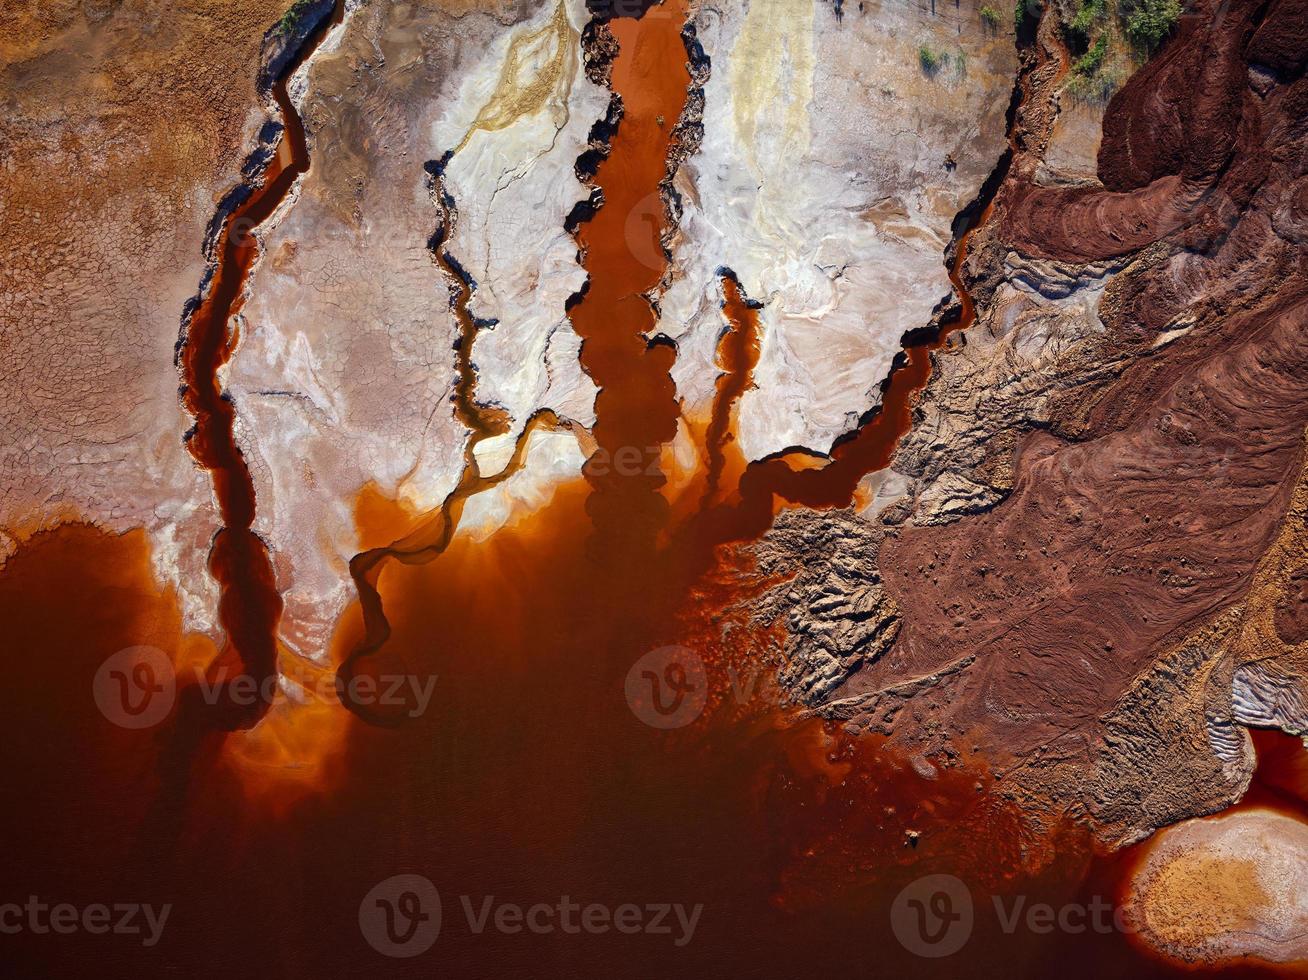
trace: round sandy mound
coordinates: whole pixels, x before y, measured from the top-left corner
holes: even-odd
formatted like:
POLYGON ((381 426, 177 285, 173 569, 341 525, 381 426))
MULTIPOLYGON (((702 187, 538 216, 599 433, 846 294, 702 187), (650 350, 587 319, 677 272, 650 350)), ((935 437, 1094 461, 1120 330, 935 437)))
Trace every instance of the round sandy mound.
POLYGON ((1271 811, 1249 811, 1187 822, 1161 832, 1131 884, 1126 901, 1126 918, 1144 944, 1171 959, 1215 965, 1249 957, 1279 964, 1308 959, 1308 825, 1271 811))

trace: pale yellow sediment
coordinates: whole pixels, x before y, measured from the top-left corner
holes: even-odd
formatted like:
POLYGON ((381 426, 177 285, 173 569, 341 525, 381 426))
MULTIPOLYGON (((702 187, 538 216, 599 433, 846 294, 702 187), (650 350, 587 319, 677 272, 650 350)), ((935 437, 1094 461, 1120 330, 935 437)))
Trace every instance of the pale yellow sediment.
POLYGON ((464 148, 477 132, 494 132, 506 129, 520 119, 536 114, 552 101, 561 106, 565 116, 560 126, 566 123, 567 99, 576 70, 573 47, 578 35, 569 21, 564 0, 559 0, 547 22, 538 29, 524 31, 513 38, 501 68, 494 93, 482 108, 455 149, 456 153, 464 148))

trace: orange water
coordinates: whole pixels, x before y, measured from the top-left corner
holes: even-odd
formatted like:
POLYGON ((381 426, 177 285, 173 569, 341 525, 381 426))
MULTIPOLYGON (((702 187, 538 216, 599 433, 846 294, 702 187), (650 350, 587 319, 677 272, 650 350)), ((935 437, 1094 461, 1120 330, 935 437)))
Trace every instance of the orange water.
MULTIPOLYGON (((980 757, 938 771, 868 738, 853 738, 783 702, 773 679, 785 625, 752 621, 749 601, 760 589, 748 554, 718 544, 759 534, 771 519, 774 494, 824 505, 847 503, 859 476, 890 454, 929 369, 925 345, 892 380, 883 411, 811 478, 782 460, 749 469, 731 461, 730 418, 756 357, 757 323, 729 280, 720 380, 703 447, 717 473, 707 507, 672 508, 662 461, 680 415, 668 374, 673 348, 650 340, 658 324, 643 294, 660 281, 663 159, 690 80, 680 33, 685 9, 674 2, 613 26, 622 48, 612 78, 626 111, 596 180, 607 203, 579 233, 592 286, 570 315, 584 340, 583 365, 599 386, 595 453, 583 479, 561 487, 550 504, 478 544, 455 532, 466 499, 486 486, 473 467, 438 515, 417 515, 369 491, 357 503, 360 538, 377 548, 355 562, 362 603, 346 612, 332 645, 332 661, 380 678, 392 672, 436 682, 427 711, 381 714, 333 705, 300 722, 279 703, 255 730, 182 738, 175 726, 129 733, 99 715, 88 692, 97 666, 117 648, 151 642, 179 663, 211 659, 208 644, 182 638, 177 597, 154 582, 143 534, 116 537, 76 526, 36 538, 0 575, 0 616, 13 643, 0 700, 0 729, 8 752, 5 839, 19 843, 7 861, 5 892, 57 901, 174 903, 164 940, 153 950, 121 937, 20 935, 4 948, 21 975, 63 974, 92 965, 109 975, 317 976, 684 975, 805 976, 819 970, 881 976, 1163 975, 1119 936, 1004 935, 987 904, 992 893, 1058 902, 1077 897, 1096 863, 1084 835, 1072 828, 1042 828, 1000 796, 980 757), (471 932, 459 897, 479 906, 486 895, 509 903, 702 904, 696 936, 682 948, 663 935, 471 932), (900 887, 935 871, 964 878, 978 903, 976 932, 962 953, 940 961, 917 957, 895 939, 888 909, 900 887), (376 882, 401 872, 425 874, 442 893, 445 924, 435 947, 413 960, 383 959, 361 937, 358 904, 376 882), (703 711, 680 728, 656 729, 627 696, 646 654, 675 643, 682 662, 702 665, 703 711)), ((460 411, 481 419, 470 381, 460 411)))
MULTIPOLYGON (((331 17, 309 39, 272 90, 285 131, 259 185, 225 220, 215 244, 216 266, 206 294, 189 319, 178 355, 184 387, 181 399, 196 422, 186 444, 195 460, 210 473, 223 526, 214 538, 208 568, 220 586, 219 619, 229 640, 221 658, 214 662, 211 677, 248 674, 261 684, 277 672, 277 633, 283 607, 266 544, 252 531, 256 504, 252 476, 234 437, 234 408, 221 389, 217 372, 231 357, 237 339, 232 322, 242 306, 246 282, 260 251, 253 232, 275 211, 310 164, 303 126, 288 96, 286 84, 331 26, 343 17, 344 1, 338 1, 331 17)), ((253 725, 270 707, 262 698, 247 707, 225 698, 202 713, 206 716, 199 725, 241 729, 253 725)))

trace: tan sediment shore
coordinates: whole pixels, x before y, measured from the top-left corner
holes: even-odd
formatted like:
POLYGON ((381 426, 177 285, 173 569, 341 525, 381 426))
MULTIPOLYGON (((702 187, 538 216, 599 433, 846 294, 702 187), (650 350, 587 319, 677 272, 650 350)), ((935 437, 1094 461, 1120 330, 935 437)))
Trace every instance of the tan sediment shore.
POLYGON ((1291 817, 1266 810, 1253 810, 1184 823, 1161 832, 1132 881, 1126 902, 1127 919, 1136 929, 1137 942, 1168 959, 1205 966, 1223 966, 1247 960, 1300 965, 1308 973, 1308 826, 1291 817))

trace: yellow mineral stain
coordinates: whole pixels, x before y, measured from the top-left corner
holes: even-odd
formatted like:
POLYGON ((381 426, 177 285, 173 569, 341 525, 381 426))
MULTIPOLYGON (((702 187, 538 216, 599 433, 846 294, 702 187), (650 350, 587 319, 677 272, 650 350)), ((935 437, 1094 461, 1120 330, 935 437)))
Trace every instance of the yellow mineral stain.
POLYGON ((568 119, 567 99, 576 73, 576 60, 573 55, 577 33, 568 20, 565 2, 559 0, 547 23, 535 30, 527 30, 513 38, 501 70, 495 90, 455 149, 456 153, 465 148, 477 132, 494 132, 506 129, 520 119, 540 112, 548 103, 553 102, 561 116, 560 128, 568 119))

